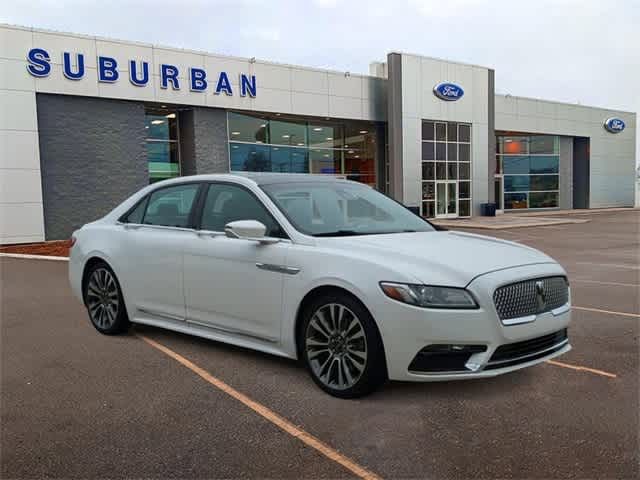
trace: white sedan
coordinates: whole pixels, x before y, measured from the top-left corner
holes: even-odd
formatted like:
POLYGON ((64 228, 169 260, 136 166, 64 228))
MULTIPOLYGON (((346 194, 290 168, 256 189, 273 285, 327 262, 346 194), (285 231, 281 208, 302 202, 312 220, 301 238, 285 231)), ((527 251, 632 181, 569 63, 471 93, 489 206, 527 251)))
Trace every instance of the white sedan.
POLYGON ((341 398, 368 394, 386 380, 431 381, 489 377, 530 366, 569 351, 570 293, 566 272, 555 260, 532 248, 504 240, 454 231, 440 231, 395 201, 363 184, 321 176, 286 174, 249 174, 245 175, 206 175, 178 178, 147 186, 98 221, 85 225, 73 234, 69 268, 70 282, 77 297, 86 305, 91 322, 101 334, 123 333, 131 322, 174 330, 290 358, 302 359, 318 387, 341 398))

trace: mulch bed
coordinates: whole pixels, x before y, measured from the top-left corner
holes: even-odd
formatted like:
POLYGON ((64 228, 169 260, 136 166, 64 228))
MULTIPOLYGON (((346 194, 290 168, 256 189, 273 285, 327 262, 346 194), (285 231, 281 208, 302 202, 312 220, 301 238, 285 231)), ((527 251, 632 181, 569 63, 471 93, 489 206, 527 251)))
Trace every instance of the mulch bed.
POLYGON ((0 253, 11 253, 35 255, 69 257, 70 241, 68 240, 64 240, 62 241, 53 241, 28 244, 21 244, 0 246, 0 253))

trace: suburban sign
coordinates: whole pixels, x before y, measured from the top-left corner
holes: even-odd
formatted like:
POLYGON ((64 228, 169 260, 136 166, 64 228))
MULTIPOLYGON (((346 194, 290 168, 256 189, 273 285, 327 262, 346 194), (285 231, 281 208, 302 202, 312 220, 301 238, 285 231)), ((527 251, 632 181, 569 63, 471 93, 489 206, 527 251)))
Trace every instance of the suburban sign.
MULTIPOLYGON (((234 94, 233 87, 228 75, 224 70, 212 78, 207 76, 207 72, 203 68, 190 67, 185 77, 189 88, 192 92, 204 92, 208 89, 210 84, 214 94, 219 94, 223 93, 230 96, 234 94)), ((48 77, 52 68, 51 59, 48 52, 41 48, 32 48, 27 55, 27 71, 34 77, 48 77)), ((64 76, 69 80, 76 81, 82 80, 85 75, 85 55, 80 53, 63 52, 62 67, 64 76)), ((97 78, 100 83, 114 83, 120 80, 121 69, 117 59, 105 56, 97 56, 97 78)), ((176 66, 168 64, 161 64, 157 67, 160 78, 160 88, 165 89, 180 90, 183 86, 183 79, 179 78, 181 73, 176 66)), ((150 71, 149 62, 133 60, 128 60, 128 75, 130 83, 137 87, 146 87, 150 79, 150 71)), ((238 82, 240 96, 256 97, 256 75, 247 75, 240 72, 238 82)))
POLYGON ((612 117, 605 120, 604 124, 604 128, 611 133, 619 133, 623 131, 625 127, 625 122, 621 119, 612 117))
POLYGON ((443 82, 436 85, 433 90, 434 94, 439 98, 446 101, 456 101, 460 99, 464 94, 464 90, 459 86, 455 84, 443 82))

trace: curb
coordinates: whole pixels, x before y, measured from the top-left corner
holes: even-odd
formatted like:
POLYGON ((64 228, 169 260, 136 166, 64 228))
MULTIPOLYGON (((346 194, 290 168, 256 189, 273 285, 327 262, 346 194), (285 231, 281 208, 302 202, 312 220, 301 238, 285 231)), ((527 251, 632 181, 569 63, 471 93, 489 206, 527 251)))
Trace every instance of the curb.
POLYGON ((69 257, 48 256, 40 255, 27 254, 7 253, 0 253, 0 258, 8 258, 29 259, 42 260, 65 261, 69 261, 69 257))

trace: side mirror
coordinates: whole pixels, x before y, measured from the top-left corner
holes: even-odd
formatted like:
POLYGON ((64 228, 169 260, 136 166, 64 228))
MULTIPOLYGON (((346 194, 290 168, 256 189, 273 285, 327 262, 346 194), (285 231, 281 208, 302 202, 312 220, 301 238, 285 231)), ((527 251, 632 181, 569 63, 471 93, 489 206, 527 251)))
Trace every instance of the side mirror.
POLYGON ((225 233, 227 237, 231 238, 248 240, 252 241, 256 241, 263 244, 274 243, 280 242, 278 238, 265 237, 266 230, 266 226, 260 222, 255 220, 238 220, 240 221, 229 222, 225 227, 225 233))

